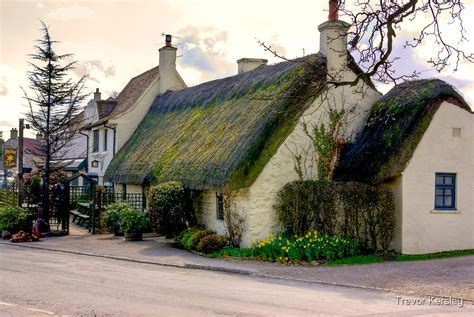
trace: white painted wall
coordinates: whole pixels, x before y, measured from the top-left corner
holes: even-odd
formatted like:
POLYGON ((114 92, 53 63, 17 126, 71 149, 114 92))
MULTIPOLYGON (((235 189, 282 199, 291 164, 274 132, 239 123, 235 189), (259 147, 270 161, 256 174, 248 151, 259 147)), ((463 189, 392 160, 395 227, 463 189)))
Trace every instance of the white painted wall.
POLYGON ((89 130, 89 147, 88 154, 89 152, 88 163, 88 173, 95 173, 98 175, 98 179, 99 185, 104 185, 103 177, 108 166, 113 157, 113 130, 109 128, 105 128, 104 126, 100 126, 89 130), (94 130, 99 130, 99 149, 97 152, 93 152, 93 138, 94 130), (107 148, 105 151, 104 140, 105 136, 104 135, 106 130, 108 131, 107 142, 107 148), (99 162, 98 167, 92 167, 92 161, 96 160, 99 162))
MULTIPOLYGON (((261 240, 274 233, 278 230, 277 218, 273 206, 277 192, 287 183, 299 179, 294 169, 293 154, 297 150, 312 149, 311 141, 304 131, 303 126, 304 122, 315 125, 321 120, 325 120, 328 107, 337 108, 354 109, 353 118, 347 128, 348 135, 356 136, 361 130, 366 120, 369 111, 372 105, 381 95, 369 87, 364 95, 358 93, 362 87, 359 84, 356 88, 342 87, 331 90, 324 100, 318 99, 308 108, 299 120, 298 124, 265 167, 254 183, 250 187, 234 192, 237 211, 243 213, 246 218, 246 227, 244 231, 242 244, 246 246, 255 240, 261 240)), ((203 196, 203 205, 206 211, 203 217, 204 223, 209 227, 219 232, 223 231, 220 223, 216 221, 215 193, 209 193, 203 196)), ((316 178, 317 170, 312 167, 312 150, 310 150, 306 162, 306 166, 308 170, 307 178, 316 178)))
POLYGON ((408 254, 416 254, 436 252, 449 250, 474 249, 473 229, 474 225, 474 195, 473 126, 473 115, 447 102, 443 102, 417 147, 411 160, 402 175, 403 199, 403 206, 401 252, 408 254), (435 172, 456 173, 456 203, 457 209, 453 211, 442 211, 434 210, 435 172), (453 137, 451 128, 462 128, 462 134, 460 138, 453 137))

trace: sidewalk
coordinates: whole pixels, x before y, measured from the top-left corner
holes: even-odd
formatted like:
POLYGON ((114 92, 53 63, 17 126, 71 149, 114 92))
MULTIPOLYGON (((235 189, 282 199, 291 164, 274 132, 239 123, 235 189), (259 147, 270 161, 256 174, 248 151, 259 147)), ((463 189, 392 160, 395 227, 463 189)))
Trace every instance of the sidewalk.
POLYGON ((14 246, 40 249, 116 259, 191 269, 207 269, 248 275, 266 278, 271 278, 346 286, 387 291, 408 295, 450 297, 462 298, 468 301, 474 301, 474 256, 422 261, 406 262, 397 262, 363 265, 330 267, 320 266, 308 267, 283 265, 279 264, 250 261, 211 259, 194 254, 175 248, 170 245, 172 241, 161 238, 149 237, 140 242, 126 242, 121 238, 110 235, 91 235, 73 230, 70 236, 44 238, 39 242, 14 244, 8 241, 0 243, 14 246))

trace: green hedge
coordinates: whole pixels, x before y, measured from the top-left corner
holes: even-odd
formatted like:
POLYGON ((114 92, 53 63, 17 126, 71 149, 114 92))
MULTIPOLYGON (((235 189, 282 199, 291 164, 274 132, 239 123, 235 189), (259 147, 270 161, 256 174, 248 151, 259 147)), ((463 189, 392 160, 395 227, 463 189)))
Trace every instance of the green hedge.
POLYGON ((377 187, 362 183, 346 182, 297 181, 287 184, 279 191, 275 208, 280 222, 288 234, 302 236, 312 229, 316 229, 331 236, 338 236, 350 239, 356 239, 360 241, 362 246, 366 248, 387 250, 394 237, 395 225, 395 207, 391 191, 385 187, 377 187))
POLYGON ((153 230, 168 237, 174 237, 187 227, 187 223, 184 201, 185 203, 185 192, 181 183, 173 181, 170 182, 162 183, 156 186, 152 187, 149 196, 149 212, 153 230))
POLYGON ((32 227, 31 217, 25 209, 15 206, 9 206, 0 209, 0 231, 6 230, 13 234, 21 230, 28 232, 30 232, 32 227))

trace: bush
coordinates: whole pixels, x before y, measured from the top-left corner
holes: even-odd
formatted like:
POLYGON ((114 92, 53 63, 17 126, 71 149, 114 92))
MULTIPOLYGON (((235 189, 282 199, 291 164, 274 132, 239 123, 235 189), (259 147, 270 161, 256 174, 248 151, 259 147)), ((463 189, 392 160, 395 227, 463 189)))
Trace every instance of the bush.
POLYGON ((252 256, 261 258, 272 259, 280 262, 297 261, 304 261, 311 262, 315 260, 332 260, 355 255, 359 253, 359 246, 358 241, 335 236, 331 236, 324 234, 320 235, 317 231, 311 231, 302 236, 292 236, 284 235, 272 236, 260 242, 255 243, 250 249, 252 256))
POLYGON ((367 248, 387 250, 394 236, 395 226, 395 208, 391 191, 384 187, 377 187, 366 184, 350 182, 346 183, 338 182, 298 181, 287 184, 279 191, 275 208, 280 222, 288 234, 302 236, 310 230, 316 229, 331 236, 339 236, 350 239, 357 239, 367 248))
POLYGON ((117 202, 107 207, 107 208, 103 216, 105 224, 109 232, 118 233, 122 231, 121 226, 121 213, 124 211, 129 210, 132 208, 127 203, 121 202, 117 202))
POLYGON ((11 233, 15 233, 22 230, 29 232, 31 231, 31 222, 29 222, 29 216, 28 212, 24 209, 19 207, 14 206, 11 206, 0 209, 0 230, 6 230, 11 233))
POLYGON ((125 234, 144 232, 150 228, 150 222, 148 218, 145 213, 139 210, 132 208, 128 208, 120 211, 120 220, 122 229, 125 234))
POLYGON ((228 242, 228 239, 222 236, 216 234, 212 234, 206 236, 202 238, 197 247, 197 251, 202 252, 206 254, 209 254, 214 252, 220 250, 226 246, 228 242))
POLYGON ((191 244, 189 243, 191 240, 192 235, 199 231, 203 230, 201 229, 193 227, 186 229, 179 234, 176 240, 182 247, 188 250, 192 249, 191 248, 191 244))
POLYGON ((186 227, 186 215, 184 207, 184 189, 181 183, 173 181, 160 184, 152 188, 149 195, 149 212, 153 230, 168 237, 174 237, 186 227))
POLYGON ((215 234, 216 232, 212 230, 207 229, 205 230, 200 230, 194 233, 188 240, 189 248, 190 249, 198 251, 198 246, 201 240, 205 237, 209 235, 215 234))

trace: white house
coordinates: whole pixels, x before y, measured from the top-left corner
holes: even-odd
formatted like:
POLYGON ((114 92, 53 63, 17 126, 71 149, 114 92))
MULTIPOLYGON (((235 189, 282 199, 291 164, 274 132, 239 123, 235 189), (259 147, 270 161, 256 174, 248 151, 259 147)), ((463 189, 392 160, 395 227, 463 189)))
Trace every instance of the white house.
POLYGON ((100 185, 104 184, 103 176, 109 164, 112 159, 134 132, 148 111, 155 98, 169 90, 177 90, 187 87, 176 69, 176 48, 171 43, 171 36, 167 34, 165 46, 159 49, 159 65, 131 79, 115 99, 101 100, 101 95, 98 89, 94 95, 94 99, 86 106, 85 116, 93 117, 94 121, 83 129, 89 134, 88 157, 88 176, 97 177, 100 185))

